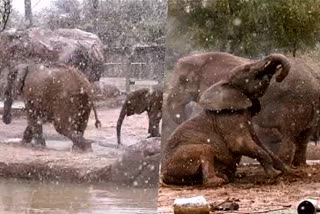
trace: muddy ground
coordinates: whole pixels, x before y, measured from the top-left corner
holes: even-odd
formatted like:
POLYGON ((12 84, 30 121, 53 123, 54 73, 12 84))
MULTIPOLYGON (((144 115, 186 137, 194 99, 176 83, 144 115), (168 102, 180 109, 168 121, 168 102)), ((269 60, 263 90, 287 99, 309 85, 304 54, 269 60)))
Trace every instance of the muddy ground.
MULTIPOLYGON (((52 180, 57 181, 62 180, 76 182, 89 182, 108 181, 110 174, 110 165, 123 154, 125 147, 139 142, 147 137, 148 119, 146 113, 139 115, 135 115, 125 118, 122 128, 122 140, 124 147, 117 148, 116 131, 116 124, 120 110, 123 97, 111 99, 97 103, 97 109, 99 118, 102 124, 102 128, 96 129, 94 125, 95 122, 93 112, 91 113, 87 129, 85 133, 85 137, 94 141, 92 153, 78 153, 70 151, 72 144, 70 140, 60 135, 56 132, 51 124, 44 124, 44 135, 47 145, 46 149, 20 145, 20 141, 27 123, 26 118, 24 114, 15 114, 10 125, 6 125, 0 121, 0 176, 5 177, 10 177, 43 180, 52 180)), ((20 107, 22 103, 16 102, 14 107, 20 107)))
MULTIPOLYGON (((173 201, 177 198, 191 197, 203 195, 209 203, 226 200, 228 198, 237 202, 240 206, 239 210, 234 212, 228 211, 217 211, 214 213, 279 213, 296 213, 296 209, 299 201, 308 198, 312 198, 319 199, 320 195, 320 162, 316 160, 308 160, 308 166, 298 168, 300 176, 282 176, 274 180, 268 179, 260 166, 251 159, 245 158, 244 162, 252 162, 250 163, 242 163, 239 167, 237 173, 241 178, 237 178, 235 182, 223 186, 219 188, 205 189, 198 186, 190 187, 167 186, 160 183, 158 198, 158 213, 173 213, 173 201)), ((308 159, 320 159, 320 145, 310 144, 308 151, 308 159)))

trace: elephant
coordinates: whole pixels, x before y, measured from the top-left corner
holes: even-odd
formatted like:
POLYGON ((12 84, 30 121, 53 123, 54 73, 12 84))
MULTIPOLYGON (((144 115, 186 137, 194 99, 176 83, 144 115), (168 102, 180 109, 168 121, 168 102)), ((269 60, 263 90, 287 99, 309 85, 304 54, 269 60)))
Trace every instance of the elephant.
POLYGON ((231 70, 230 75, 225 79, 214 84, 204 91, 199 99, 199 105, 204 109, 199 114, 185 121, 179 125, 169 138, 167 142, 162 161, 162 179, 165 184, 202 184, 208 187, 219 186, 229 181, 229 178, 233 178, 236 168, 242 155, 257 159, 263 167, 267 175, 274 179, 280 174, 276 169, 286 173, 291 172, 290 167, 286 165, 277 157, 263 144, 259 140, 254 131, 251 120, 254 115, 258 114, 261 108, 259 98, 263 96, 267 89, 273 76, 277 71, 277 66, 281 65, 281 71, 275 78, 277 82, 283 81, 289 73, 290 68, 290 64, 283 63, 279 60, 273 61, 265 60, 238 66, 231 70))
POLYGON ((11 109, 13 101, 13 93, 21 95, 24 100, 28 123, 23 135, 22 144, 29 144, 34 139, 36 145, 46 146, 46 143, 43 134, 43 124, 47 122, 52 122, 57 132, 62 135, 69 138, 73 143, 73 150, 84 151, 92 151, 91 142, 83 138, 92 107, 96 121, 95 124, 96 128, 101 127, 101 122, 99 121, 93 100, 93 91, 92 86, 84 74, 74 67, 59 63, 49 64, 38 63, 36 64, 26 64, 18 66, 8 75, 8 82, 5 91, 4 113, 2 119, 5 124, 10 124, 12 119, 11 116, 11 109))
POLYGON ((7 67, 13 67, 20 64, 33 62, 34 63, 41 63, 55 62, 64 63, 75 67, 84 73, 90 82, 99 81, 103 72, 104 60, 104 46, 101 40, 95 35, 91 33, 76 29, 58 29, 52 30, 38 27, 40 28, 31 28, 24 30, 14 30, 10 29, 0 33, 0 56, 0 69, 7 67))
POLYGON ((116 129, 118 145, 121 145, 121 128, 123 121, 126 116, 130 116, 136 114, 140 114, 146 111, 148 113, 149 123, 148 132, 150 135, 146 138, 153 137, 160 137, 159 126, 162 116, 163 91, 162 85, 157 85, 150 88, 141 88, 134 91, 128 94, 121 109, 117 123, 116 129))
MULTIPOLYGON (((320 77, 318 72, 320 67, 316 64, 305 59, 286 57, 280 54, 271 54, 261 59, 248 59, 222 52, 209 52, 186 56, 179 59, 175 66, 171 86, 168 93, 168 97, 165 101, 166 108, 176 126, 187 119, 184 111, 186 104, 191 101, 198 102, 201 95, 207 88, 223 79, 228 78, 232 69, 238 66, 243 65, 247 69, 251 69, 252 63, 257 62, 264 66, 263 62, 269 61, 272 65, 278 62, 284 67, 291 64, 291 71, 286 79, 281 84, 277 84, 272 80, 264 96, 260 99, 261 107, 260 113, 253 117, 254 127, 263 129, 263 132, 271 133, 276 136, 280 137, 281 141, 276 152, 274 151, 279 158, 289 165, 296 166, 302 166, 306 164, 306 154, 307 144, 311 134, 315 132, 320 103, 320 77)), ((272 144, 271 138, 263 138, 264 134, 260 136, 257 130, 257 134, 261 141, 266 144, 272 144)))

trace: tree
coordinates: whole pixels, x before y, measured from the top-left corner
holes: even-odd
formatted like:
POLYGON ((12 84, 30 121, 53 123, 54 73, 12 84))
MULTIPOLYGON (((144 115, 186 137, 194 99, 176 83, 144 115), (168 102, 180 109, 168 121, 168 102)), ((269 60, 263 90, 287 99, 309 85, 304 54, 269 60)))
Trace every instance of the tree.
POLYGON ((27 23, 27 28, 31 27, 33 23, 32 20, 32 9, 31 0, 25 0, 25 19, 27 23))
POLYGON ((50 8, 45 9, 42 13, 38 15, 40 20, 41 18, 43 23, 44 21, 44 25, 52 29, 59 28, 77 28, 81 26, 83 24, 81 15, 82 13, 82 9, 81 5, 78 0, 54 0, 52 3, 50 8))
POLYGON ((316 44, 318 42, 317 38, 320 28, 320 2, 316 0, 280 0, 276 2, 271 1, 267 8, 268 14, 270 21, 269 29, 274 33, 270 35, 278 47, 287 49, 295 56, 298 49, 303 49, 303 47, 309 47, 313 48, 316 44))
POLYGON ((268 53, 276 49, 285 51, 289 51, 295 56, 297 51, 307 47, 314 47, 318 40, 318 35, 320 23, 320 1, 314 0, 282 0, 278 1, 258 0, 201 0, 197 1, 185 0, 169 0, 169 17, 176 19, 180 22, 173 33, 178 38, 188 33, 190 34, 190 40, 195 41, 196 46, 210 50, 227 51, 238 55, 251 56, 268 53))
POLYGON ((11 0, 1 0, 0 5, 0 26, 1 24, 0 29, 1 27, 0 31, 4 31, 5 30, 8 23, 9 19, 12 9, 11 0))

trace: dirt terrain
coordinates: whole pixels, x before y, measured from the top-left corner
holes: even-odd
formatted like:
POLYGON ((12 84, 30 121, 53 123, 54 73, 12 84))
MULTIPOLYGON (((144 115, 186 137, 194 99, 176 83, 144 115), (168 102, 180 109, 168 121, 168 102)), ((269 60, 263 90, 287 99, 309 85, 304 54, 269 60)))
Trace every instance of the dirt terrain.
MULTIPOLYGON (((249 161, 252 163, 242 163, 239 167, 237 173, 239 178, 234 182, 219 188, 205 189, 198 186, 189 187, 167 186, 160 183, 158 198, 158 213, 173 213, 173 201, 177 198, 185 198, 203 195, 209 203, 220 201, 224 201, 229 198, 239 204, 240 207, 238 211, 217 211, 214 213, 275 213, 296 213, 296 209, 299 201, 308 198, 314 198, 316 199, 320 197, 320 162, 315 160, 308 162, 308 166, 298 168, 299 172, 299 176, 281 176, 275 180, 271 180, 267 178, 261 167, 252 160, 249 161)), ((320 158, 320 146, 315 146, 314 144, 310 144, 308 153, 309 159, 316 159, 316 153, 320 158)), ((244 162, 249 162, 247 158, 244 162)))
MULTIPOLYGON (((78 153, 70 151, 72 144, 70 140, 60 135, 56 132, 51 124, 44 124, 44 135, 47 144, 47 148, 32 148, 29 146, 23 146, 19 143, 22 137, 27 122, 24 114, 14 114, 11 124, 6 125, 0 121, 0 176, 9 177, 43 180, 65 180, 79 182, 88 182, 107 181, 110 174, 110 165, 121 156, 126 146, 132 145, 146 138, 148 125, 148 119, 146 113, 139 115, 134 115, 126 118, 123 123, 122 130, 122 135, 123 147, 117 148, 116 131, 116 124, 120 110, 121 98, 107 101, 109 102, 104 101, 97 103, 97 109, 99 118, 102 124, 102 128, 96 129, 93 122, 95 122, 93 112, 91 113, 87 129, 85 133, 85 137, 94 141, 92 153, 78 153)), ((22 103, 16 102, 13 107, 19 108, 22 103)))

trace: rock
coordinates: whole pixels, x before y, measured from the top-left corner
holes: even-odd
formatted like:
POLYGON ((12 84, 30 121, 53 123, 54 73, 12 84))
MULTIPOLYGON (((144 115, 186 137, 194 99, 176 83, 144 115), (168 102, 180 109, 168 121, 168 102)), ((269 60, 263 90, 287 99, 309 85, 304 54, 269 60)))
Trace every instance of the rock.
POLYGON ((1 55, 7 56, 11 58, 3 57, 2 61, 9 60, 11 61, 12 65, 18 65, 27 62, 55 62, 64 63, 68 65, 74 66, 84 73, 90 82, 99 81, 104 70, 103 68, 105 60, 104 45, 98 36, 92 33, 83 31, 79 29, 71 29, 61 28, 52 30, 47 28, 38 27, 23 30, 13 31, 8 30, 0 33, 0 39, 2 47, 14 47, 14 50, 10 50, 6 48, 4 53, 0 48, 1 55), (6 52, 10 53, 10 51, 14 51, 14 55, 10 54, 5 54, 6 52))
POLYGON ((115 183, 125 185, 137 187, 155 187, 158 185, 159 177, 160 150, 161 144, 161 137, 154 137, 143 140, 134 145, 128 147, 122 157, 112 165, 111 170, 111 181, 115 183))

